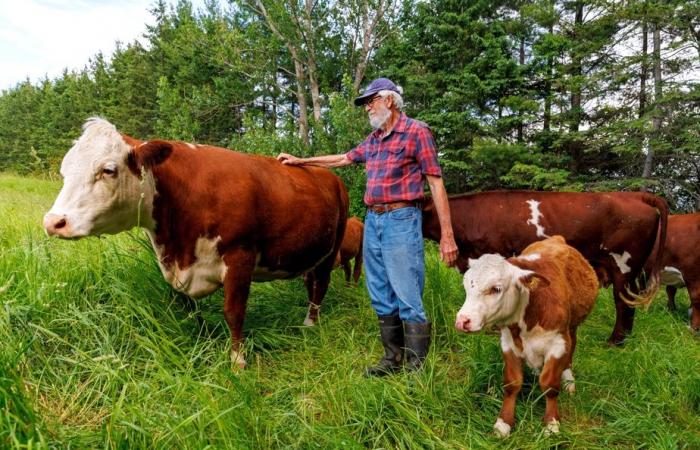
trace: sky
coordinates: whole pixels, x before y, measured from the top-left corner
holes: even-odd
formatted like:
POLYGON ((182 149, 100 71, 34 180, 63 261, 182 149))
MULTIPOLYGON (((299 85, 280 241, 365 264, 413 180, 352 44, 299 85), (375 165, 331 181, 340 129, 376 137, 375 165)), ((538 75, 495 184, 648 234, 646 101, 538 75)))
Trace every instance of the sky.
MULTIPOLYGON (((149 11, 156 0, 0 0, 0 90, 11 88, 28 78, 35 83, 46 76, 50 79, 59 77, 64 69, 81 70, 98 51, 109 57, 112 53, 118 40, 125 44, 138 39, 145 44, 142 36, 146 30, 146 24, 153 24, 154 20, 149 11)), ((203 4, 203 0, 192 1, 195 8, 203 4)), ((168 0, 173 5, 177 0, 168 0)))

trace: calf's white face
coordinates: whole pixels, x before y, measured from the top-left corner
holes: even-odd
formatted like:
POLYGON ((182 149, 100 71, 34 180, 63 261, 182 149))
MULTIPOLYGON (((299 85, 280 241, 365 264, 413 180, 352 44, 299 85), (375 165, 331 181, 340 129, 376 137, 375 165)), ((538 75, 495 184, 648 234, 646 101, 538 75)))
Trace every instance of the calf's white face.
POLYGON ((64 184, 52 208, 44 217, 44 226, 47 234, 65 238, 77 238, 90 235, 111 234, 129 229, 136 225, 139 218, 138 209, 140 202, 143 207, 140 220, 150 220, 150 210, 154 193, 152 179, 141 182, 140 178, 130 171, 127 165, 127 159, 131 148, 124 140, 113 125, 103 119, 90 119, 84 126, 84 132, 64 157, 61 168, 64 184))
POLYGON ((524 284, 535 274, 531 271, 524 270, 506 261, 502 256, 495 254, 486 254, 475 260, 469 259, 469 269, 464 276, 464 286, 467 296, 466 300, 457 315, 455 325, 458 330, 468 332, 474 332, 496 325, 504 325, 518 321, 523 312, 529 297, 529 292, 524 284))

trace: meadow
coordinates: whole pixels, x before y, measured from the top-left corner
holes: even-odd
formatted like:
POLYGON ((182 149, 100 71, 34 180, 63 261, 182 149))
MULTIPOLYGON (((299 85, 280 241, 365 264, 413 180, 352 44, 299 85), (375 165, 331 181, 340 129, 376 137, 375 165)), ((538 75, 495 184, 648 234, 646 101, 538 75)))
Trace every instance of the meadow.
POLYGON ((454 316, 465 299, 460 275, 439 263, 435 246, 428 245, 425 303, 434 324, 433 348, 423 372, 378 379, 364 378, 364 367, 375 362, 381 352, 376 323, 364 287, 345 286, 341 271, 336 272, 322 308, 320 326, 302 327, 306 311, 306 292, 300 280, 254 284, 245 323, 247 370, 232 372, 228 355, 229 335, 223 319, 221 291, 199 302, 197 313, 185 308, 185 299, 165 284, 144 234, 139 230, 108 237, 65 242, 46 237, 40 224, 61 183, 0 173, 0 448, 192 448, 268 449, 273 448, 425 448, 600 449, 619 448, 700 449, 700 339, 687 328, 687 292, 679 292, 679 313, 668 313, 661 293, 648 311, 637 311, 634 332, 622 349, 605 345, 614 323, 614 307, 609 290, 601 290, 594 312, 579 330, 579 341, 574 361, 577 389, 574 395, 561 394, 562 433, 548 437, 542 430, 544 400, 534 375, 528 371, 517 409, 517 423, 510 438, 503 440, 491 433, 502 399, 502 363, 496 334, 465 335, 454 331, 454 316))

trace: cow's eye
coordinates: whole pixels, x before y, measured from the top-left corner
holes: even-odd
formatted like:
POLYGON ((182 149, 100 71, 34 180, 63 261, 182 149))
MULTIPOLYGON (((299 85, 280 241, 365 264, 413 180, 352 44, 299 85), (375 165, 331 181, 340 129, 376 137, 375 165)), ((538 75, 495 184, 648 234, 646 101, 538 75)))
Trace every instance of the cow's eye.
POLYGON ((490 288, 489 293, 490 294, 500 294, 502 291, 502 287, 500 286, 494 286, 490 288))
POLYGON ((102 173, 103 175, 112 177, 116 175, 117 173, 117 168, 112 166, 106 166, 102 169, 102 173))

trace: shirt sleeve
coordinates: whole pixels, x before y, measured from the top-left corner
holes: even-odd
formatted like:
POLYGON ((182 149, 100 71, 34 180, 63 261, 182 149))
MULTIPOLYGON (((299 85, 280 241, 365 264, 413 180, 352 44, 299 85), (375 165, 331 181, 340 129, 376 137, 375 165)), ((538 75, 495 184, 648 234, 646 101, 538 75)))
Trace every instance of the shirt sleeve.
POLYGON ((422 174, 427 175, 442 176, 442 172, 437 157, 437 153, 436 144, 430 129, 426 127, 420 127, 417 132, 416 153, 416 160, 420 167, 422 174))
POLYGON ((369 145, 371 138, 371 134, 362 143, 345 154, 348 159, 355 163, 366 163, 366 156, 369 145))

